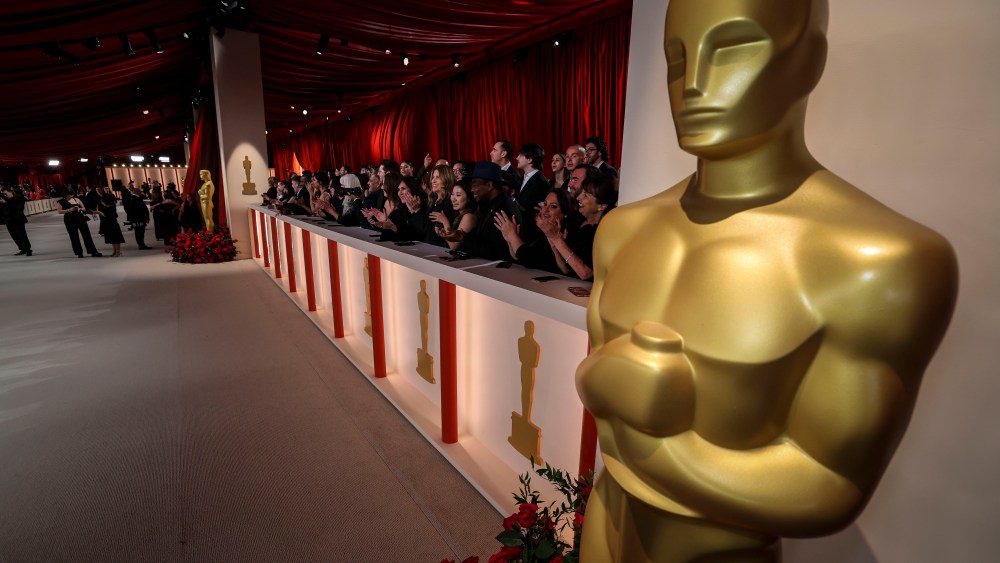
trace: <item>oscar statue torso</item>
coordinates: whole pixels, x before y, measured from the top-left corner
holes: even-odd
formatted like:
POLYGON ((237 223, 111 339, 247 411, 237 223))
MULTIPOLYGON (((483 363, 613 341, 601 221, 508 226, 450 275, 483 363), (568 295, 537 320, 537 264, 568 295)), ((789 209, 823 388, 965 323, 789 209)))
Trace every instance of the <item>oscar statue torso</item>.
POLYGON ((206 228, 209 232, 213 232, 215 227, 213 217, 213 210, 214 208, 212 200, 215 190, 214 185, 210 178, 203 176, 204 182, 198 191, 200 207, 204 220, 206 228))
POLYGON ((599 476, 587 508, 581 560, 634 562, 779 561, 780 537, 824 536, 848 525, 865 506, 905 430, 924 371, 946 329, 955 300, 957 273, 954 253, 943 237, 891 210, 820 166, 804 144, 805 99, 821 74, 825 52, 826 1, 797 0, 781 6, 751 0, 706 4, 693 0, 671 0, 665 40, 672 111, 681 147, 699 157, 697 174, 657 196, 615 210, 602 221, 594 246, 594 282, 588 316, 592 353, 577 371, 577 386, 584 403, 596 419, 605 471, 599 476))

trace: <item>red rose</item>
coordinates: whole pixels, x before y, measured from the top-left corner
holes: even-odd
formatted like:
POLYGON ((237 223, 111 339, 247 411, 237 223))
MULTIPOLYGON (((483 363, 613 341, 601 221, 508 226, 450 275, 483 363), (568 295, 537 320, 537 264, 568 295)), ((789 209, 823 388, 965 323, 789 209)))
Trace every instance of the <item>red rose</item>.
POLYGON ((521 556, 523 548, 520 546, 506 546, 501 549, 501 551, 491 556, 487 563, 508 563, 521 556))
POLYGON ((520 504, 517 516, 518 523, 525 528, 533 526, 537 520, 537 504, 520 504))
POLYGON ((512 530, 517 522, 518 518, 518 514, 515 513, 503 519, 503 526, 505 530, 512 530))

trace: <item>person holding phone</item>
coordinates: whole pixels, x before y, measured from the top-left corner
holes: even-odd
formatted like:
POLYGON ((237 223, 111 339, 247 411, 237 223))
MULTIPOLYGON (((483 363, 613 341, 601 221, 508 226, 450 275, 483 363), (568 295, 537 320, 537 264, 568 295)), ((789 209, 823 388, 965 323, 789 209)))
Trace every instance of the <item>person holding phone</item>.
POLYGON ((87 222, 91 219, 86 215, 86 206, 74 193, 70 193, 57 201, 58 211, 64 218, 64 224, 68 232, 73 250, 78 258, 83 258, 83 249, 80 242, 81 235, 87 252, 93 257, 103 256, 95 247, 87 222))

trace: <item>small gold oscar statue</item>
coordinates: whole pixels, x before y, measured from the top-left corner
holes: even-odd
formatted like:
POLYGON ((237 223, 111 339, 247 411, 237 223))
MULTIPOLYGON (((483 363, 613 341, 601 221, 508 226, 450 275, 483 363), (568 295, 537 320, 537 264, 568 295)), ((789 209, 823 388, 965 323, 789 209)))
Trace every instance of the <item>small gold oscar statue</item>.
POLYGON ((246 182, 242 184, 243 189, 242 194, 245 195, 258 195, 255 189, 256 185, 251 180, 251 173, 252 163, 248 156, 245 156, 243 163, 243 167, 246 175, 246 182))
POLYGON ((518 353, 521 364, 520 376, 521 384, 521 399, 522 413, 512 412, 511 417, 512 429, 508 441, 515 449, 525 457, 532 460, 535 465, 540 465, 544 464, 540 453, 541 429, 531 422, 531 412, 535 379, 535 371, 540 361, 540 345, 533 339, 534 325, 533 321, 526 321, 524 325, 525 335, 518 339, 518 353))
POLYGON ((417 294, 417 301, 419 313, 421 341, 421 346, 417 351, 417 366, 416 371, 423 379, 432 384, 436 383, 434 376, 434 358, 428 353, 429 325, 429 317, 431 301, 427 289, 426 280, 420 280, 420 289, 417 294))
POLYGON ((214 185, 211 179, 211 173, 207 170, 201 170, 199 176, 204 183, 198 191, 200 203, 200 207, 204 220, 206 230, 210 232, 214 231, 215 227, 213 219, 213 207, 212 199, 215 190, 214 185))
POLYGON ((364 316, 364 332, 371 337, 373 333, 372 330, 371 303, 371 294, 369 268, 369 260, 367 256, 364 259, 364 266, 363 271, 366 300, 366 306, 364 316))

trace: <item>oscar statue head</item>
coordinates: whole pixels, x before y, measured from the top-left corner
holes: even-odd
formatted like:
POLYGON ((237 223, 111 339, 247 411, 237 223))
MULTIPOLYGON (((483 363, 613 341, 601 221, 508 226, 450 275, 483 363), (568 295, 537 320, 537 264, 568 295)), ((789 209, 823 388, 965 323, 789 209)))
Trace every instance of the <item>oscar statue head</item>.
POLYGON ((206 182, 211 181, 211 174, 209 170, 200 170, 199 175, 201 179, 201 180, 206 181, 206 182))
POLYGON ((825 0, 671 0, 666 17, 664 46, 668 67, 668 86, 671 110, 681 149, 704 159, 724 159, 748 153, 792 130, 803 128, 807 97, 817 84, 824 68, 827 50, 826 33, 828 6, 825 0))

